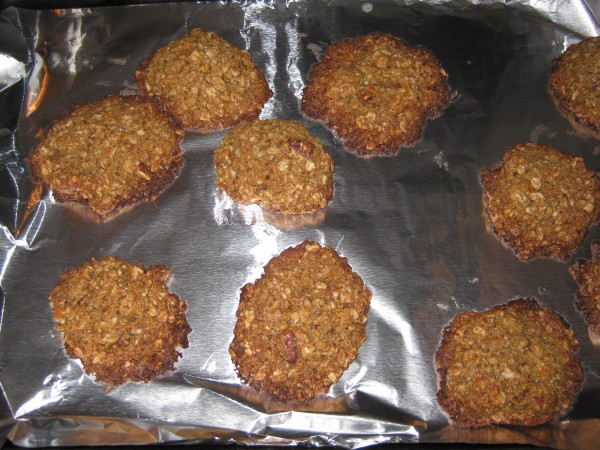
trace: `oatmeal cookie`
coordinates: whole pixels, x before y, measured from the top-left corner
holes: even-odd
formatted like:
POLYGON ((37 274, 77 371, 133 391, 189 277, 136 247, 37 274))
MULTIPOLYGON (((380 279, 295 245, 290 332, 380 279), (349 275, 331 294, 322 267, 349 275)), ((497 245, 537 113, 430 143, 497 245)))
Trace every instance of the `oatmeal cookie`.
POLYGON ((536 257, 553 257, 564 261, 583 243, 589 227, 596 223, 600 216, 600 182, 594 171, 586 168, 581 158, 541 144, 527 143, 514 145, 505 154, 502 162, 497 168, 491 169, 486 168, 481 171, 481 180, 484 190, 483 201, 492 230, 500 239, 511 247, 519 259, 526 261, 536 257))
POLYGON ((255 389, 280 402, 298 401, 305 402, 319 394, 327 393, 331 385, 336 382, 356 357, 359 349, 366 336, 367 315, 370 305, 371 293, 357 274, 353 272, 346 259, 339 256, 331 247, 322 247, 316 242, 306 241, 295 247, 286 249, 266 265, 264 275, 253 283, 247 284, 242 288, 233 339, 229 351, 239 377, 255 389))
POLYGON ((492 424, 531 426, 547 423, 558 414, 564 414, 573 404, 583 382, 583 370, 580 360, 575 354, 580 346, 570 326, 559 314, 548 308, 542 308, 534 299, 516 299, 483 312, 459 312, 444 329, 441 342, 434 359, 439 385, 437 396, 438 403, 455 425, 463 427, 479 427, 492 424))
POLYGON ((239 123, 256 119, 272 94, 264 76, 255 66, 248 52, 240 50, 214 33, 197 28, 181 38, 161 48, 142 62, 135 73, 136 84, 140 92, 156 100, 186 128, 204 132, 216 131, 230 127, 239 123))
POLYGON ((175 180, 183 164, 180 142, 183 137, 183 130, 167 115, 159 110, 150 102, 138 97, 123 97, 111 95, 93 103, 75 106, 70 113, 54 121, 44 139, 28 158, 34 180, 47 186, 52 192, 55 199, 61 202, 75 202, 89 206, 99 216, 106 217, 114 214, 126 206, 154 200, 175 180))
POLYGON ((579 288, 576 294, 577 300, 575 304, 576 308, 582 313, 591 332, 600 335, 600 261, 598 257, 600 253, 600 241, 595 241, 592 245, 593 261, 588 261, 581 259, 576 261, 569 269, 571 274, 577 283, 579 288))
POLYGON ((585 135, 600 139, 600 37, 591 37, 570 46, 560 57, 554 60, 550 74, 547 88, 559 111, 577 130, 585 135))
POLYGON ((299 122, 279 120, 259 120, 250 123, 238 125, 226 135, 214 156, 217 176, 216 184, 235 200, 244 204, 256 203, 270 210, 293 214, 312 213, 327 205, 333 196, 333 160, 325 151, 318 139, 310 135, 304 126, 299 122))
POLYGON ((79 268, 69 270, 62 274, 58 283, 50 292, 50 304, 57 329, 63 333, 65 350, 71 358, 80 359, 86 373, 95 376, 96 381, 118 386, 128 381, 147 382, 165 372, 172 370, 181 354, 177 349, 188 348, 188 335, 191 330, 186 319, 187 305, 177 295, 169 293, 165 282, 171 272, 167 267, 153 265, 146 269, 142 264, 134 265, 111 256, 89 261, 79 268))
POLYGON ((397 38, 384 34, 369 34, 350 40, 341 41, 332 45, 311 72, 308 85, 303 91, 302 110, 306 116, 322 121, 343 140, 348 150, 363 156, 392 155, 397 153, 401 147, 412 146, 421 139, 427 119, 438 117, 447 106, 451 97, 446 74, 429 50, 419 47, 409 47, 397 38))

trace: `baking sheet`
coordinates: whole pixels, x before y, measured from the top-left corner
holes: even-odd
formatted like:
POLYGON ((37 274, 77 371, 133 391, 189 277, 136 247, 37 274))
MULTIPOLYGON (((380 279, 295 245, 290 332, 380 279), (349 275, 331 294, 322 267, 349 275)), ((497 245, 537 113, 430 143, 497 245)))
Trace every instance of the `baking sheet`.
POLYGON ((561 448, 597 448, 600 411, 600 350, 591 344, 584 321, 573 307, 576 286, 566 269, 576 256, 590 258, 590 242, 600 238, 600 226, 593 227, 584 245, 567 264, 542 258, 523 264, 486 230, 482 215, 479 169, 497 163, 510 145, 532 140, 583 156, 588 167, 599 169, 600 143, 578 136, 556 111, 544 89, 550 64, 569 44, 598 33, 597 11, 581 2, 498 2, 334 1, 289 1, 176 3, 59 10, 6 9, 0 13, 0 226, 2 314, 0 333, 0 381, 3 393, 1 434, 16 444, 25 447, 190 442, 361 447, 378 443, 409 442, 521 443, 561 448), (100 224, 71 207, 55 203, 47 191, 32 209, 27 202, 36 195, 25 160, 54 118, 67 112, 74 103, 89 102, 111 93, 134 94, 133 71, 146 55, 196 27, 216 32, 236 46, 249 50, 275 93, 260 117, 301 120, 335 159, 334 198, 329 206, 315 215, 296 217, 270 214, 260 208, 240 206, 215 188, 213 153, 225 133, 203 135, 188 133, 183 143, 185 166, 178 180, 154 202, 140 205, 111 221, 100 224), (239 383, 228 355, 240 287, 258 277, 269 258, 307 238, 329 245, 345 256, 373 293, 366 340, 357 358, 327 395, 300 409, 274 403, 239 383), (586 381, 573 409, 563 421, 533 428, 503 427, 463 430, 450 426, 435 401, 436 379, 432 361, 442 328, 459 311, 486 309, 516 296, 531 296, 562 314, 573 327, 580 343, 586 381), (52 322, 47 296, 63 271, 105 255, 173 268, 172 291, 187 301, 192 335, 176 371, 148 384, 129 383, 107 391, 84 374, 79 363, 67 357, 52 322), (310 69, 331 42, 375 31, 394 34, 412 45, 426 45, 439 59, 457 96, 441 118, 428 123, 422 142, 390 158, 361 159, 348 153, 325 127, 300 115, 299 102, 310 69))

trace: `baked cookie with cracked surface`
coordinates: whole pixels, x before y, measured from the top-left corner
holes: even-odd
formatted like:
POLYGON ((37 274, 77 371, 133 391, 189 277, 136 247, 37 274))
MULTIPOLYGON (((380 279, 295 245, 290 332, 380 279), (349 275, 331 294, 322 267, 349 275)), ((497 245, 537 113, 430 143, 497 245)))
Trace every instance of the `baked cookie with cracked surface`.
POLYGON ((484 191, 483 198, 485 210, 492 230, 503 242, 510 246, 519 259, 526 261, 536 257, 552 257, 564 261, 583 243, 589 227, 595 224, 600 216, 600 182, 594 171, 587 169, 582 158, 540 144, 526 143, 513 146, 507 150, 500 165, 494 169, 484 168, 481 172, 481 180, 484 191))
POLYGON ((549 77, 547 88, 559 111, 572 125, 576 130, 585 135, 600 139, 600 37, 590 37, 570 46, 561 56, 554 60, 549 77))
POLYGON ((314 67, 309 77, 308 84, 303 93, 302 110, 307 117, 322 121, 342 140, 349 151, 364 156, 392 155, 398 153, 400 147, 412 146, 420 140, 427 120, 439 117, 450 101, 451 96, 448 85, 448 76, 430 51, 421 47, 409 47, 398 38, 385 34, 371 34, 334 43, 314 67))
POLYGON ((228 128, 239 123, 256 119, 272 94, 263 74, 254 64, 249 53, 237 48, 214 33, 197 28, 184 36, 159 49, 141 63, 135 73, 136 86, 142 94, 149 96, 158 102, 178 120, 185 128, 203 132, 215 131, 228 128))
POLYGON ((285 250, 267 264, 260 279, 246 285, 242 288, 233 339, 229 352, 241 380, 274 400, 281 402, 305 402, 318 395, 327 393, 331 385, 336 382, 356 357, 359 349, 366 336, 366 325, 371 293, 357 274, 353 272, 346 258, 340 257, 331 247, 323 247, 315 242, 305 241, 300 245, 285 250))
POLYGON ((153 103, 139 97, 125 97, 111 95, 92 103, 75 106, 71 112, 53 122, 45 137, 29 158, 33 179, 51 189, 55 199, 61 202, 74 202, 89 206, 96 215, 105 218, 114 215, 124 207, 146 201, 154 201, 177 177, 183 165, 182 151, 179 144, 183 137, 183 130, 166 114, 158 109, 153 103))
POLYGON ((582 313, 587 324, 590 332, 595 334, 590 336, 594 341, 594 343, 600 343, 600 261, 598 255, 600 255, 600 241, 596 241, 592 243, 592 253, 593 257, 591 261, 579 259, 568 269, 577 283, 579 288, 576 294, 577 301, 575 302, 576 309, 582 313))
POLYGON ((437 402, 455 425, 462 427, 480 427, 493 424, 532 426, 546 423, 558 415, 565 414, 573 404, 580 389, 583 379, 582 365, 576 354, 579 344, 569 324, 555 311, 542 307, 533 299, 518 298, 483 312, 459 312, 443 330, 441 342, 435 354, 434 361, 438 379, 437 402))
POLYGON ((273 120, 260 120, 238 125, 226 135, 214 156, 217 177, 216 184, 235 200, 243 204, 258 204, 269 210, 292 214, 312 213, 326 206, 333 196, 333 176, 334 162, 323 148, 319 140, 311 135, 301 123, 295 121, 273 120))
POLYGON ((95 376, 96 381, 118 386, 128 381, 146 382, 172 369, 181 355, 178 349, 188 348, 188 335, 191 329, 186 320, 187 304, 176 295, 170 293, 165 282, 172 272, 167 267, 156 265, 146 268, 141 264, 133 265, 126 261, 111 256, 99 259, 93 259, 78 268, 68 270, 61 275, 58 284, 52 289, 49 297, 52 313, 57 329, 63 333, 65 351, 71 358, 80 359, 86 373, 95 376))

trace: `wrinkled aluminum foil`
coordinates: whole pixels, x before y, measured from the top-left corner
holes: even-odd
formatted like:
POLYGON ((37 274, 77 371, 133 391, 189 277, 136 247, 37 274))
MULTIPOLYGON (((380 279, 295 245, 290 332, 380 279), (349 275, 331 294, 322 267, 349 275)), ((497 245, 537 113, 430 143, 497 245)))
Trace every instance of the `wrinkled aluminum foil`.
POLYGON ((576 287, 566 268, 577 257, 590 258, 590 242, 600 237, 600 226, 593 227, 585 243, 567 264, 542 258, 523 264, 486 230, 482 214, 480 168, 495 164, 511 144, 535 140, 582 156, 589 168, 600 169, 600 142, 578 136, 555 109, 544 88, 551 63, 569 44, 599 33, 598 8, 584 2, 471 1, 270 1, 254 2, 200 2, 39 11, 11 7, 0 12, 0 253, 2 308, 0 335, 1 437, 25 447, 77 445, 192 442, 359 447, 380 443, 407 442, 521 443, 560 448, 589 448, 597 444, 600 425, 600 350, 592 345, 583 319, 573 306, 576 287), (50 192, 39 192, 31 182, 26 159, 52 121, 78 103, 90 102, 111 93, 134 94, 133 72, 143 57, 197 26, 210 30, 251 53, 275 93, 261 117, 301 120, 335 158, 335 194, 330 206, 314 215, 297 217, 269 213, 258 207, 241 207, 215 188, 213 153, 225 133, 203 135, 188 133, 183 143, 186 164, 178 180, 155 202, 140 205, 110 221, 101 224, 71 206, 55 203, 50 192), (256 279, 270 258, 307 238, 332 246, 347 259, 374 294, 364 343, 357 358, 327 395, 300 409, 273 403, 239 382, 228 354, 241 285, 256 279), (537 427, 489 427, 471 431, 451 426, 435 401, 436 379, 432 360, 443 328, 458 311, 486 309, 516 296, 531 297, 561 313, 573 327, 581 345, 586 380, 574 408, 564 420, 537 427), (176 371, 148 384, 129 383, 108 391, 84 374, 78 361, 67 358, 50 314, 47 295, 63 271, 105 255, 173 268, 172 291, 187 301, 193 334, 176 371), (440 119, 429 122, 421 142, 391 158, 362 159, 347 153, 325 127, 300 115, 299 102, 311 67, 333 41, 377 31, 397 35, 412 45, 425 45, 436 55, 447 72, 456 97, 440 119))

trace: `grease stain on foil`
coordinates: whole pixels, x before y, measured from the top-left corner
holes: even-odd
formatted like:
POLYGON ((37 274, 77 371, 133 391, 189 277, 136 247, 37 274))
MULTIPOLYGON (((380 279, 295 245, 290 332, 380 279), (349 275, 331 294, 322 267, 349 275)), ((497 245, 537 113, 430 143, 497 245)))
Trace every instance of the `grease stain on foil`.
POLYGON ((536 124, 530 134, 530 141, 534 143, 538 143, 540 137, 544 137, 545 136, 551 139, 556 135, 556 132, 551 131, 545 124, 540 123, 536 124))
POLYGON ((123 66, 127 64, 127 58, 113 58, 109 57, 105 59, 112 64, 119 65, 123 66))

